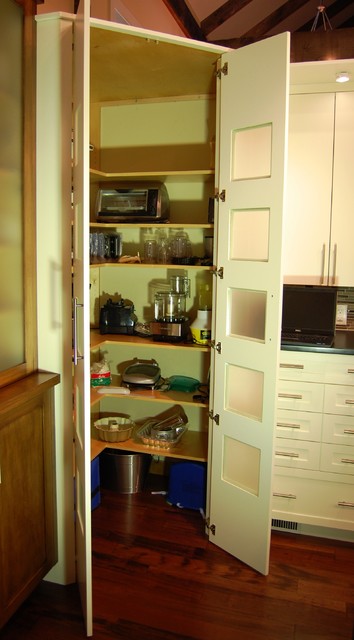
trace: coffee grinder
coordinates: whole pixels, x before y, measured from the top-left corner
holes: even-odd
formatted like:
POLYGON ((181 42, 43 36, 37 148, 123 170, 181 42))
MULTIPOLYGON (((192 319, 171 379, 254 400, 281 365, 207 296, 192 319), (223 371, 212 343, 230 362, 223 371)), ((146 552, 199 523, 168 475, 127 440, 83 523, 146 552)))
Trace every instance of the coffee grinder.
POLYGON ((189 331, 189 319, 186 313, 186 299, 189 295, 189 279, 184 276, 172 276, 171 281, 171 291, 160 291, 156 292, 154 302, 154 320, 150 325, 154 341, 167 342, 178 342, 186 339, 189 331))

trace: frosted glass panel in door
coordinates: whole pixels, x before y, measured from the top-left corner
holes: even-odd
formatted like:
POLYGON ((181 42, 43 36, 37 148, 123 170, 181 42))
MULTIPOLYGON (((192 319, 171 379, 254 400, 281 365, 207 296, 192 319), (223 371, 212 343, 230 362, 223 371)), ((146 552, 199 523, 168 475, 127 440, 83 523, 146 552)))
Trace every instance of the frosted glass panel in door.
POLYGON ((263 209, 259 210, 232 210, 230 213, 230 240, 229 255, 231 260, 247 260, 268 262, 269 253, 269 220, 270 214, 269 209, 263 209))
POLYGON ((271 156, 272 124, 265 124, 260 126, 252 127, 241 130, 233 130, 232 136, 231 180, 240 180, 270 177, 271 173, 271 156))
POLYGON ((264 374, 263 372, 230 364, 226 364, 226 373, 225 408, 238 414, 260 421, 262 420, 263 406, 263 390, 264 374))
POLYGON ((259 495, 259 480, 260 458, 260 450, 257 448, 234 439, 230 437, 224 437, 223 464, 223 480, 232 484, 237 487, 255 495, 259 495))
POLYGON ((1 61, 0 90, 1 129, 0 140, 0 185, 1 199, 0 222, 0 267, 1 271, 0 290, 0 372, 22 364, 25 360, 24 295, 23 253, 24 249, 23 216, 23 186, 24 182, 23 159, 23 70, 22 66, 23 50, 22 42, 23 34, 23 9, 10 0, 0 2, 0 57, 1 61))
POLYGON ((260 291, 229 288, 228 291, 227 334, 234 337, 241 337, 247 339, 257 340, 265 342, 266 311, 267 293, 264 291, 260 291))

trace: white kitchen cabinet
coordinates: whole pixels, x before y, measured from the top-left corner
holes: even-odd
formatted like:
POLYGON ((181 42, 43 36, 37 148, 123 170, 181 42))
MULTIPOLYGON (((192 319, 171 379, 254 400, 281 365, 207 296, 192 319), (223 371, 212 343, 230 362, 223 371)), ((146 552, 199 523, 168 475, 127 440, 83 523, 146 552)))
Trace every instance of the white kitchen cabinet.
POLYGON ((319 284, 341 286, 353 286, 354 260, 350 239, 354 231, 354 186, 350 176, 354 145, 354 126, 353 122, 354 96, 353 91, 312 93, 310 88, 301 87, 301 92, 290 95, 289 125, 288 181, 284 221, 283 265, 284 281, 290 284, 319 284))
MULTIPOLYGON (((196 294, 199 282, 213 280, 213 337, 218 350, 187 344, 158 343, 137 336, 100 336, 96 328, 91 335, 92 360, 107 359, 118 385, 125 365, 135 357, 158 360, 164 377, 175 374, 190 375, 206 383, 210 370, 210 401, 195 401, 187 394, 136 389, 122 398, 106 390, 102 396, 94 390, 91 394, 92 420, 107 413, 126 412, 138 421, 181 403, 189 419, 189 429, 175 449, 165 455, 208 462, 209 480, 207 507, 211 540, 266 573, 268 564, 271 467, 273 433, 261 426, 274 420, 276 369, 278 352, 276 346, 279 327, 281 218, 282 213, 287 89, 286 81, 288 41, 285 35, 267 44, 268 54, 278 58, 279 74, 271 74, 266 87, 258 64, 259 46, 238 53, 237 65, 256 70, 262 85, 262 101, 251 106, 233 61, 234 53, 210 46, 201 46, 169 37, 128 28, 116 28, 111 24, 92 20, 90 28, 91 75, 90 80, 90 155, 91 229, 112 229, 121 234, 124 253, 141 254, 145 231, 158 231, 158 225, 131 224, 101 225, 94 220, 94 204, 99 183, 164 181, 170 196, 170 222, 163 226, 171 233, 183 228, 190 236, 194 255, 202 255, 205 234, 214 231, 214 267, 149 264, 104 264, 91 266, 91 324, 97 327, 99 309, 109 296, 132 300, 140 323, 153 320, 152 292, 161 281, 165 287, 171 274, 183 273, 191 279, 191 295, 188 312, 192 321, 197 311, 196 294), (208 204, 216 189, 227 194, 217 204, 214 230, 208 220, 208 204), (245 515, 244 531, 236 526, 241 508, 245 515), (246 415, 253 432, 242 427, 246 415), (254 233, 254 223, 263 230, 257 237, 254 233), (216 125, 216 112, 220 113, 221 128, 216 125), (253 312, 257 322, 247 323, 253 312), (214 159, 215 142, 220 154, 214 159), (248 465, 237 464, 239 457, 248 465)), ((149 453, 159 453, 134 439, 116 447, 149 453)), ((103 447, 93 429, 93 449, 96 453, 103 447)))
POLYGON ((321 536, 321 527, 334 530, 352 532, 354 517, 353 486, 354 458, 354 432, 353 401, 354 385, 353 356, 331 354, 299 353, 292 351, 282 351, 280 358, 276 445, 275 450, 275 468, 273 488, 273 519, 283 526, 314 525, 321 536), (308 389, 314 388, 309 396, 308 389))

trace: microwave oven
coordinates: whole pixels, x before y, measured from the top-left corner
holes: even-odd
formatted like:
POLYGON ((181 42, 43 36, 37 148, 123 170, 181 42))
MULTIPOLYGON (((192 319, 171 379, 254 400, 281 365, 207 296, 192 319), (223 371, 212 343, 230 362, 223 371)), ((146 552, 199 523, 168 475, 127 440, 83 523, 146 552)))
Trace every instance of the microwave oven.
POLYGON ((110 183, 107 185, 100 185, 97 196, 96 205, 96 222, 163 222, 169 219, 169 199, 166 187, 163 183, 145 185, 141 184, 135 185, 113 185, 110 183))

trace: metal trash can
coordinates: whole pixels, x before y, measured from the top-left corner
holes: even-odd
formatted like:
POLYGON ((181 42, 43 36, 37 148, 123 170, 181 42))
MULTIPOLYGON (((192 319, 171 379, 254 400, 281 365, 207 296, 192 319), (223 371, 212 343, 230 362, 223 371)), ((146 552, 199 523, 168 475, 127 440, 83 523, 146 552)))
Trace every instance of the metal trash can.
POLYGON ((145 454, 127 452, 111 448, 107 448, 100 454, 100 475, 102 487, 120 493, 132 494, 142 491, 149 469, 151 461, 151 455, 145 454))

